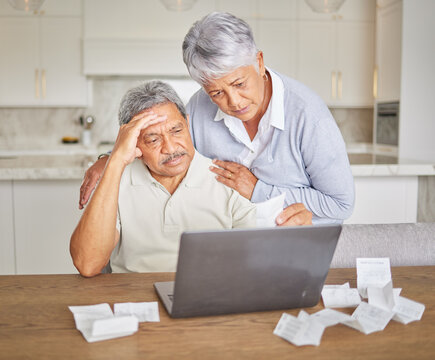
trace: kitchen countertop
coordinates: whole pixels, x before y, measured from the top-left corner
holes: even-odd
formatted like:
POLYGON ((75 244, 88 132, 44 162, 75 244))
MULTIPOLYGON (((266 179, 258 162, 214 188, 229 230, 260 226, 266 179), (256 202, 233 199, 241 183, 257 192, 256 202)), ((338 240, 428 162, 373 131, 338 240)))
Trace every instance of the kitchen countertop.
POLYGON ((349 159, 351 165, 352 173, 355 177, 361 176, 431 176, 435 175, 435 163, 416 161, 415 160, 403 159, 393 156, 383 155, 368 153, 348 153, 349 159))
MULTIPOLYGON (((0 180, 47 180, 68 179, 72 180, 76 179, 81 180, 86 170, 95 160, 97 156, 101 151, 96 148, 70 147, 57 148, 59 149, 41 150, 0 150, 0 180)), ((352 172, 355 177, 376 176, 431 176, 435 175, 435 164, 401 159, 393 156, 377 155, 370 153, 349 153, 349 158, 351 165, 352 172)))
POLYGON ((78 145, 64 145, 53 149, 16 149, 12 150, 0 149, 0 180, 76 180, 74 179, 82 180, 85 172, 89 166, 93 164, 98 154, 97 147, 89 148, 78 145))

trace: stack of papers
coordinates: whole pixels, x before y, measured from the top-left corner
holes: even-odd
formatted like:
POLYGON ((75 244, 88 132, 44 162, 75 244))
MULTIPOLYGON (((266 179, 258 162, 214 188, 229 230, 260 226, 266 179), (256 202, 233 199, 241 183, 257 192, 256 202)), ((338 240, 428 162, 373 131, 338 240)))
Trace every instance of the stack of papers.
POLYGON ((394 289, 391 277, 390 263, 388 258, 357 258, 357 289, 350 288, 349 283, 338 285, 325 285, 322 291, 322 298, 326 309, 310 315, 301 309, 297 318, 284 312, 273 333, 298 346, 307 345, 319 345, 325 328, 340 323, 367 334, 384 330, 392 319, 404 324, 420 320, 425 309, 425 305, 400 296, 401 289, 394 289), (351 316, 332 309, 330 309, 336 307, 357 307, 351 316), (361 301, 361 297, 368 298, 368 302, 361 301))
POLYGON ((73 314, 76 326, 83 336, 88 342, 93 342, 105 340, 132 335, 138 331, 138 323, 144 321, 159 321, 158 302, 151 302, 149 303, 119 303, 114 305, 115 311, 114 315, 111 309, 110 305, 106 303, 86 306, 69 306, 70 310, 73 314))

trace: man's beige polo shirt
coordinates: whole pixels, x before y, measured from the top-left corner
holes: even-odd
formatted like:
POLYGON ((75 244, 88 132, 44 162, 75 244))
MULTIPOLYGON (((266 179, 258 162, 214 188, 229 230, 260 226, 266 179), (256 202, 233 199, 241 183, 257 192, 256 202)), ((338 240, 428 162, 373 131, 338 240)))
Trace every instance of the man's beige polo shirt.
POLYGON ((176 270, 180 236, 183 231, 194 230, 226 229, 248 227, 254 227, 256 223, 256 206, 236 191, 218 182, 209 168, 212 164, 211 160, 196 152, 186 175, 172 196, 163 186, 152 177, 148 169, 141 160, 137 159, 124 170, 120 185, 117 226, 120 231, 120 241, 112 253, 111 260, 112 272, 172 272, 176 270))

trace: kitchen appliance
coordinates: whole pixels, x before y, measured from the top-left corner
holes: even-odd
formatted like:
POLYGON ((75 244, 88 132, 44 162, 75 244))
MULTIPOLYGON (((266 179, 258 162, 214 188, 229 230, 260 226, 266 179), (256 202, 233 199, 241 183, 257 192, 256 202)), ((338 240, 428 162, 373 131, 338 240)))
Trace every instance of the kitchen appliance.
POLYGON ((377 103, 377 108, 376 112, 374 142, 377 147, 381 147, 388 148, 391 150, 397 150, 399 139, 399 102, 397 101, 395 102, 387 102, 377 103))

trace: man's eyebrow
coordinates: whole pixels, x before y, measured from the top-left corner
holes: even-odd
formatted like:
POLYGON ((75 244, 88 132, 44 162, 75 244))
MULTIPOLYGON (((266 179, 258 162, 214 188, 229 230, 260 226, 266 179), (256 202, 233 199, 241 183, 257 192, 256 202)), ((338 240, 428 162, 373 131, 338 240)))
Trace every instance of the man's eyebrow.
MULTIPOLYGON (((168 131, 173 131, 175 129, 181 128, 183 127, 183 123, 180 121, 179 121, 171 127, 168 131)), ((161 135, 161 133, 153 132, 143 133, 143 137, 157 136, 161 135)))
POLYGON ((181 122, 179 122, 175 124, 170 128, 170 132, 171 131, 175 129, 184 127, 183 126, 183 123, 181 122))
POLYGON ((144 136, 142 137, 147 137, 159 135, 161 134, 157 133, 146 133, 142 135, 144 136))

